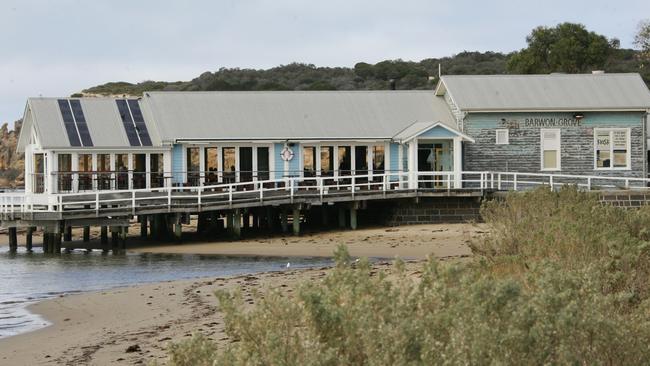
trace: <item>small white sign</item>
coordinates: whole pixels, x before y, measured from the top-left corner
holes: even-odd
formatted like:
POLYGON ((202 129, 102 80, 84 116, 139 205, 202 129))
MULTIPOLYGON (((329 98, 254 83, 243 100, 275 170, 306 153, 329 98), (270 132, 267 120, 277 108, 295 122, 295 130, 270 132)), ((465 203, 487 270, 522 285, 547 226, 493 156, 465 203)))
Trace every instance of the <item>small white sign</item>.
POLYGON ((285 146, 281 152, 280 155, 283 161, 290 161, 292 160, 294 156, 294 151, 293 153, 292 149, 287 146, 285 146))

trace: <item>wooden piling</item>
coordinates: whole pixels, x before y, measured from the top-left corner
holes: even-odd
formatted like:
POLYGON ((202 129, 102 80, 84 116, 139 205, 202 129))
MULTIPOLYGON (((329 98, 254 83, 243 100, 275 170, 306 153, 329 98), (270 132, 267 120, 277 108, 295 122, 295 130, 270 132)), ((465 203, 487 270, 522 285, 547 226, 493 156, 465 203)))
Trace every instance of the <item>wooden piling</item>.
POLYGON ((65 242, 69 242, 72 241, 72 227, 70 226, 65 226, 64 233, 64 240, 65 242))
POLYGON ((121 250, 125 250, 126 248, 126 243, 128 235, 128 226, 125 226, 121 228, 120 235, 120 241, 119 246, 121 250))
POLYGON ((53 253, 55 254, 59 254, 61 253, 62 241, 62 233, 60 232, 54 234, 54 242, 53 253))
POLYGON ((145 215, 141 215, 140 218, 140 238, 144 240, 145 239, 147 239, 148 223, 148 217, 145 215))
POLYGON ((339 207, 338 210, 338 227, 342 229, 346 227, 346 215, 345 210, 343 207, 339 207))
POLYGON ((300 235, 300 209, 299 207, 295 207, 293 208, 292 219, 292 223, 293 235, 297 235, 296 236, 300 235))
POLYGON ((90 226, 84 226, 83 229, 83 242, 89 242, 90 240, 90 226))
POLYGON ((321 219, 322 227, 325 228, 329 226, 329 215, 328 209, 326 205, 322 205, 324 206, 321 206, 321 219))
POLYGON ((288 229, 288 215, 287 210, 286 208, 282 208, 280 215, 280 220, 281 228, 283 233, 287 233, 288 229))
POLYGON ((33 248, 33 244, 32 244, 34 228, 32 227, 28 227, 26 231, 25 238, 25 243, 26 251, 28 252, 32 252, 33 248))
POLYGON ((49 245, 50 235, 45 229, 43 233, 43 238, 42 245, 43 253, 49 253, 49 245))
POLYGON ((103 253, 107 253, 109 251, 108 240, 108 227, 106 226, 101 226, 100 231, 100 243, 103 253))
POLYGON ((357 228, 357 208, 353 206, 353 207, 350 208, 350 227, 352 230, 356 230, 357 228))
POLYGON ((11 227, 8 229, 9 243, 10 251, 12 252, 16 252, 17 250, 18 243, 17 238, 17 231, 16 227, 11 227))

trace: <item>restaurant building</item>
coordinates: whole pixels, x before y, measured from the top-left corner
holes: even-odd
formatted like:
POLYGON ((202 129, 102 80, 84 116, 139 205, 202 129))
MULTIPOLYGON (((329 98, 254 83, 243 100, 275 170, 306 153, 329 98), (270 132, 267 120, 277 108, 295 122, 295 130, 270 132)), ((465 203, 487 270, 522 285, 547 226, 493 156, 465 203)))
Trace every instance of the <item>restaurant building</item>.
POLYGON ((246 92, 145 92, 141 98, 30 98, 27 103, 17 150, 25 153, 26 193, 56 193, 107 190, 151 189, 173 186, 203 186, 238 182, 275 181, 290 177, 316 177, 336 181, 357 177, 371 182, 381 179, 405 188, 463 188, 463 172, 486 171, 632 177, 647 177, 647 115, 650 108, 650 92, 638 74, 582 74, 459 76, 442 76, 434 91, 276 91, 246 92))

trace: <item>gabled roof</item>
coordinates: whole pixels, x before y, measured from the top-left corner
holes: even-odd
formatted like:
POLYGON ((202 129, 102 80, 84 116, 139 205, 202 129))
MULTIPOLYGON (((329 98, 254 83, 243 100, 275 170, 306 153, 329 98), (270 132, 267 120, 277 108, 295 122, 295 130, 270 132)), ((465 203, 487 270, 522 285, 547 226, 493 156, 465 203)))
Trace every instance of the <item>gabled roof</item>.
MULTIPOLYGON (((79 99, 93 144, 95 149, 108 148, 130 148, 130 146, 123 123, 116 105, 116 99, 110 98, 28 98, 25 115, 25 128, 22 129, 18 147, 18 151, 23 151, 24 147, 28 140, 27 135, 31 130, 29 126, 33 125, 40 139, 41 147, 46 149, 67 148, 71 147, 58 103, 58 99, 79 99)), ((142 107, 145 121, 154 146, 160 146, 160 141, 154 125, 145 111, 142 107)))
POLYGON ((453 96, 453 101, 460 110, 468 112, 487 111, 575 111, 636 110, 650 110, 650 92, 638 73, 614 74, 602 73, 600 74, 561 74, 539 75, 450 75, 442 76, 435 93, 440 96, 448 92, 453 96))
POLYGON ((392 140, 396 142, 403 143, 407 142, 422 134, 426 132, 434 129, 439 128, 443 129, 448 132, 452 135, 461 137, 464 141, 475 142, 474 139, 462 133, 456 129, 448 125, 438 122, 415 122, 402 130, 393 136, 392 140))
POLYGON ((454 126, 454 119, 444 99, 436 96, 433 91, 270 91, 250 92, 149 92, 144 95, 143 102, 155 121, 162 141, 167 142, 208 139, 233 140, 384 139, 388 140, 398 131, 417 121, 437 121, 454 126))

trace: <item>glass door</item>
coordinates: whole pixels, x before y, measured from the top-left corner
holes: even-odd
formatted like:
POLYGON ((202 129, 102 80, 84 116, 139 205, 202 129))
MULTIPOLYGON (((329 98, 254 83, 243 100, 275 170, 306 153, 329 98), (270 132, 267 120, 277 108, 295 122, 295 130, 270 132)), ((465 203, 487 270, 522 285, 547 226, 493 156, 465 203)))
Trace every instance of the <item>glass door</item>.
POLYGON ((270 180, 270 172, 269 151, 269 147, 257 147, 257 180, 270 180))
POLYGON ((247 182, 252 181, 253 173, 253 152, 252 147, 239 147, 240 167, 240 182, 247 182))

